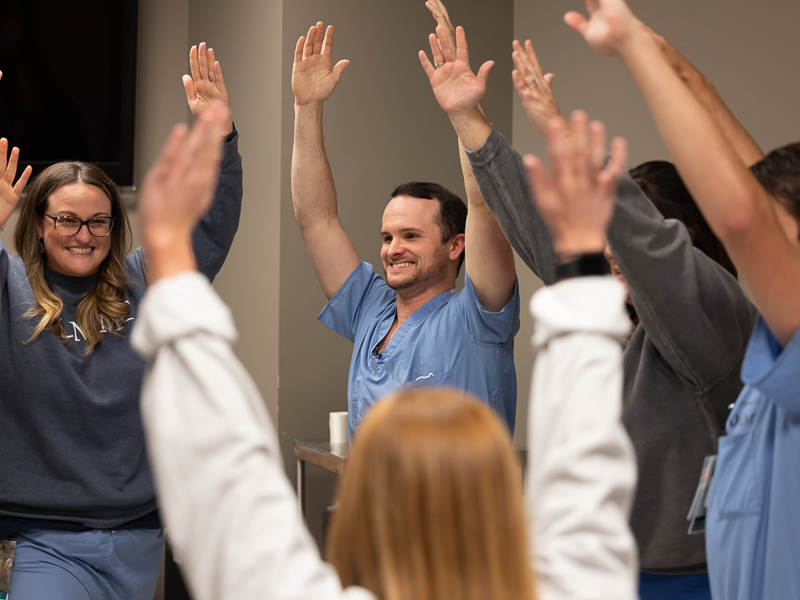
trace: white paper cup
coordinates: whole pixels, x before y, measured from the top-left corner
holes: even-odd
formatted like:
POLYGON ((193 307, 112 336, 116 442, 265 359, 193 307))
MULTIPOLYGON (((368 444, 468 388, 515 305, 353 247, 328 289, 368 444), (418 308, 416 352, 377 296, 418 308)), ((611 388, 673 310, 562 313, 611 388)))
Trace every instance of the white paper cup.
POLYGON ((348 411, 337 411, 335 412, 331 412, 329 416, 330 440, 330 444, 343 444, 348 443, 348 411))

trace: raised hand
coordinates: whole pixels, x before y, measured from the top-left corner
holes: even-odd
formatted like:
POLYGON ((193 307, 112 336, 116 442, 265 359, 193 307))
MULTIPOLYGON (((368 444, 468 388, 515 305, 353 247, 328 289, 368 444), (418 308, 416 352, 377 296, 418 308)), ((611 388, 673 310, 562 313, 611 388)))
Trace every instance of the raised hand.
POLYGON ((530 155, 525 157, 538 208, 554 234, 555 250, 562 255, 585 252, 602 251, 605 246, 605 236, 613 211, 616 186, 627 155, 626 142, 621 138, 614 138, 611 147, 611 157, 604 166, 605 130, 603 124, 596 120, 587 126, 587 115, 582 111, 575 111, 572 116, 572 137, 567 139, 563 122, 555 118, 549 123, 547 133, 549 156, 552 175, 548 177, 540 160, 530 155))
POLYGON ((553 73, 543 74, 530 40, 525 40, 524 49, 518 40, 514 40, 512 44, 513 49, 512 58, 516 68, 512 72, 512 79, 530 121, 540 135, 546 135, 547 123, 554 118, 559 118, 566 123, 561 114, 551 89, 553 77, 553 73))
POLYGON ((441 107, 452 117, 474 111, 485 93, 489 72, 495 61, 486 61, 475 75, 469 65, 468 49, 464 29, 459 26, 456 30, 456 48, 452 47, 444 27, 438 26, 435 33, 428 36, 434 63, 432 64, 424 51, 419 51, 419 58, 423 68, 428 76, 435 96, 441 107))
POLYGON ((600 54, 611 56, 619 56, 623 45, 630 40, 631 34, 642 25, 634 15, 624 0, 585 0, 587 10, 589 14, 589 19, 574 11, 567 12, 564 17, 565 23, 582 35, 589 45, 600 54))
MULTIPOLYGON (((199 46, 192 46, 189 57, 191 75, 184 75, 182 79, 186 94, 189 107, 194 116, 198 118, 205 112, 210 104, 214 102, 219 102, 225 105, 230 113, 229 97, 225 84, 220 64, 217 60, 216 62, 213 48, 207 48, 205 42, 201 42, 199 46)), ((233 131, 233 123, 230 117, 223 135, 227 135, 233 131)))
POLYGON ((342 73, 349 64, 349 60, 341 60, 331 67, 332 62, 331 58, 334 33, 334 27, 329 25, 326 31, 323 23, 319 22, 310 28, 307 35, 299 38, 296 46, 292 77, 292 89, 295 94, 295 105, 320 104, 329 98, 338 84, 342 73))
POLYGON ((15 146, 11 151, 10 157, 8 154, 8 140, 3 137, 0 141, 0 170, 4 175, 0 181, 0 226, 4 225, 19 201, 21 195, 32 173, 32 166, 27 166, 15 184, 14 183, 18 164, 19 154, 19 149, 15 146))
POLYGON ((191 245, 191 232, 211 204, 219 172, 222 150, 219 139, 225 135, 231 112, 224 103, 211 101, 190 130, 183 123, 174 127, 158 157, 145 178, 139 200, 140 221, 147 251, 148 277, 150 284, 160 278, 195 268, 191 245))
POLYGON ((450 19, 448 12, 446 8, 441 0, 426 0, 426 6, 437 22, 437 25, 443 29, 451 48, 456 48, 456 30, 450 19))

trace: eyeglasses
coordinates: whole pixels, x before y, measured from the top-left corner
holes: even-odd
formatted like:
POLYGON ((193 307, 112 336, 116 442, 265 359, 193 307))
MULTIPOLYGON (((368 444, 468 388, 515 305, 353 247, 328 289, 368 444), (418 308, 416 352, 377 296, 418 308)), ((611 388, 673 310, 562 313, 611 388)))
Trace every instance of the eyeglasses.
POLYGON ((85 224, 90 234, 96 237, 104 237, 110 235, 113 225, 113 218, 109 217, 97 217, 87 220, 82 220, 75 217, 67 216, 54 216, 46 214, 44 216, 53 220, 54 228, 59 235, 66 237, 76 236, 85 224))

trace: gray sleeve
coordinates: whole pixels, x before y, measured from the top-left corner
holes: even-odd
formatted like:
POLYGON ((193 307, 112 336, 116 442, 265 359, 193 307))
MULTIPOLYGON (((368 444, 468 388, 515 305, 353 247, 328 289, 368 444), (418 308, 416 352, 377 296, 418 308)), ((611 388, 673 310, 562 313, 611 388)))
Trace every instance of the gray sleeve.
POLYGON ((694 247, 688 229, 678 220, 664 218, 626 171, 620 181, 615 209, 608 235, 609 247, 625 279, 637 314, 651 341, 676 372, 701 389, 706 390, 738 364, 744 351, 753 324, 754 310, 735 278, 716 262, 694 247))
POLYGON ((555 256, 552 234, 535 205, 526 170, 520 155, 501 134, 493 128, 483 147, 472 152, 466 151, 470 164, 484 199, 500 225, 503 232, 511 245, 532 271, 547 285, 555 283, 555 256))
POLYGON ((242 158, 238 151, 238 129, 232 139, 224 145, 224 156, 214 200, 212 206, 197 226, 193 234, 192 243, 199 271, 212 281, 221 268, 227 256, 238 228, 243 194, 242 158))

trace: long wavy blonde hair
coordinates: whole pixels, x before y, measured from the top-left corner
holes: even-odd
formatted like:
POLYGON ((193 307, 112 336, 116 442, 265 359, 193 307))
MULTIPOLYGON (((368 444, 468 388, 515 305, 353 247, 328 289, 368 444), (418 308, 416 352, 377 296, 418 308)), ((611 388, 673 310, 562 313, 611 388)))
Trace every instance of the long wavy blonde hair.
POLYGON ((89 343, 84 354, 89 355, 102 338, 101 329, 114 333, 123 327, 128 316, 129 307, 124 296, 128 282, 125 275, 125 257, 130 253, 131 237, 129 219, 118 189, 112 180, 98 166, 76 161, 58 163, 49 167, 36 177, 28 188, 14 233, 14 244, 26 267, 27 275, 37 303, 24 314, 30 318, 41 317, 29 341, 37 337, 46 329, 51 329, 62 343, 69 343, 60 320, 64 302, 50 289, 44 275, 46 260, 37 231, 37 224, 41 223, 47 210, 50 196, 62 186, 75 183, 97 186, 111 201, 111 215, 114 220, 109 254, 99 267, 97 285, 80 299, 76 312, 77 323, 89 343))
POLYGON ((360 426, 338 493, 339 507, 333 518, 327 546, 327 559, 337 570, 344 586, 362 586, 383 600, 534 600, 535 591, 519 467, 506 429, 489 408, 467 394, 446 388, 418 388, 401 391, 378 403, 360 426))

